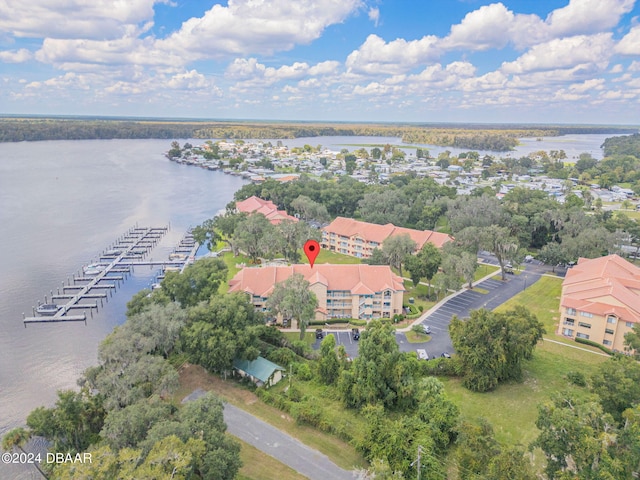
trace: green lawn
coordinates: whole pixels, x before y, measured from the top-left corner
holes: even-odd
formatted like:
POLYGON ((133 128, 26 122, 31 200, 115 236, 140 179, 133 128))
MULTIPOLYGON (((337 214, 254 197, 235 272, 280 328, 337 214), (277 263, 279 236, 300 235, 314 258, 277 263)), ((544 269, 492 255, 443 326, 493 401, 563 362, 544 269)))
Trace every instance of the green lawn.
POLYGON ((524 290, 506 302, 495 309, 495 311, 504 311, 513 308, 517 305, 523 305, 536 315, 538 319, 542 322, 546 330, 545 337, 557 341, 571 345, 578 346, 594 352, 600 352, 597 348, 584 345, 579 345, 561 335, 556 334, 559 318, 559 305, 561 292, 562 278, 558 278, 542 276, 538 281, 529 286, 524 290))
MULTIPOLYGON (((362 263, 362 259, 355 257, 335 252, 330 251, 325 249, 321 249, 316 259, 315 263, 347 264, 358 264, 362 263)), ((302 263, 308 263, 306 256, 301 251, 302 259, 302 263)))
MULTIPOLYGON (((305 336, 304 341, 311 347, 315 342, 315 329, 319 327, 312 326, 307 328, 309 329, 305 332, 305 336)), ((300 340, 300 336, 299 332, 283 332, 283 335, 291 342, 300 340)))
MULTIPOLYGON (((227 266, 228 270, 228 274, 227 279, 230 280, 239 272, 241 268, 239 265, 243 264, 250 265, 250 259, 243 255, 234 256, 232 252, 225 252, 219 257, 224 261, 227 266)), ((223 282, 220 287, 219 292, 221 294, 225 294, 228 290, 229 287, 227 282, 223 282)))
MULTIPOLYGON (((421 305, 424 311, 426 311, 432 307, 436 302, 428 299, 427 296, 429 287, 427 285, 419 284, 417 286, 413 286, 413 282, 410 280, 405 280, 404 284, 406 290, 403 296, 403 305, 409 305, 409 298, 414 298, 414 304, 418 309, 421 305)), ((435 295, 432 287, 431 291, 432 295, 435 295)))
POLYGON ((479 280, 484 277, 492 273, 499 271, 499 267, 497 266, 481 263, 480 263, 474 275, 474 282, 479 280))
POLYGON ((240 457, 243 464, 236 477, 237 480, 270 480, 276 478, 280 480, 304 480, 308 478, 297 472, 290 467, 280 462, 271 456, 266 454, 249 444, 244 442, 238 438, 231 435, 229 435, 241 445, 240 457))

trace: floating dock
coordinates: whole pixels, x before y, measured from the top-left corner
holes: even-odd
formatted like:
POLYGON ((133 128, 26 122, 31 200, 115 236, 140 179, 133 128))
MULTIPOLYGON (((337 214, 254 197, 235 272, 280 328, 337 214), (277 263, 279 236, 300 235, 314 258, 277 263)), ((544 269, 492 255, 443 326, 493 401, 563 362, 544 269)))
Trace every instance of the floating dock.
POLYGON ((188 254, 182 255, 180 260, 175 259, 162 261, 144 260, 144 258, 168 231, 168 227, 139 227, 135 226, 122 236, 99 256, 99 261, 83 268, 82 275, 74 276, 58 288, 55 294, 52 289, 50 299, 55 304, 49 304, 46 295, 44 303, 38 302, 37 307, 33 307, 33 316, 27 318, 23 313, 23 322, 25 326, 30 323, 76 322, 87 321, 87 309, 92 317, 93 310, 98 308, 97 299, 102 307, 104 303, 132 271, 135 266, 157 266, 165 270, 178 270, 182 272, 186 266, 195 260, 195 254, 199 246, 189 230, 173 253, 181 253, 188 248, 188 254), (70 310, 83 310, 82 314, 69 314, 70 310), (88 299, 94 299, 96 303, 80 303, 88 299), (50 308, 44 308, 40 316, 36 314, 45 305, 50 308), (66 301, 58 305, 57 301, 66 301), (95 293, 96 289, 102 293, 95 293))

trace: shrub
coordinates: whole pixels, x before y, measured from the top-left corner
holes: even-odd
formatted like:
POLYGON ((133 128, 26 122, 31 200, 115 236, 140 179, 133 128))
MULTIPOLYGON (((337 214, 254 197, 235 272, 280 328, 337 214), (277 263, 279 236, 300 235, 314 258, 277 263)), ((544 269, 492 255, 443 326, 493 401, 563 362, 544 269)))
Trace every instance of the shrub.
POLYGON ((566 376, 568 381, 573 384, 582 387, 586 387, 587 383, 585 375, 581 372, 573 371, 569 371, 566 376))
POLYGON ((310 321, 309 324, 311 326, 322 326, 326 324, 332 325, 337 324, 345 324, 349 323, 351 319, 345 318, 332 318, 334 319, 320 320, 310 321))
POLYGON ((429 361, 420 362, 421 368, 421 374, 424 376, 438 376, 461 377, 464 375, 464 369, 462 363, 458 357, 454 356, 451 358, 445 358, 439 357, 429 361))
POLYGON ((294 374, 297 379, 307 381, 313 379, 313 374, 311 369, 308 363, 297 362, 292 364, 292 369, 294 374))
POLYGON ((298 424, 307 424, 313 426, 318 426, 322 418, 321 411, 317 404, 319 400, 310 398, 308 402, 291 405, 290 413, 298 424))
POLYGON ((425 333, 424 328, 420 323, 419 325, 415 325, 410 329, 414 332, 418 334, 423 334, 425 333))
POLYGON ((613 355, 613 351, 605 346, 593 341, 586 339, 579 338, 575 338, 576 343, 579 343, 592 346, 597 348, 609 355, 613 355))
POLYGON ((266 353, 266 358, 271 361, 277 364, 285 367, 292 363, 296 361, 298 357, 293 351, 287 348, 277 348, 271 350, 266 353))
POLYGON ((418 308, 418 310, 422 313, 424 311, 424 307, 423 305, 419 305, 418 308))
POLYGON ((306 354, 311 352, 311 348, 310 347, 305 341, 301 340, 296 340, 291 343, 291 348, 297 355, 302 356, 304 357, 306 354))

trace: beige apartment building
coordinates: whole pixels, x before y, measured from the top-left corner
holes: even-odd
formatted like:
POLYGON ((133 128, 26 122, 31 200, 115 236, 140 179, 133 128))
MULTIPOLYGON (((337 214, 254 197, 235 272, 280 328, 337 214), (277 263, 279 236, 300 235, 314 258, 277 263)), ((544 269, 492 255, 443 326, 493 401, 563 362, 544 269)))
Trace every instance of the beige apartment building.
POLYGON ((358 319, 391 318, 396 314, 402 313, 404 287, 402 278, 392 272, 388 266, 316 264, 312 269, 309 264, 296 264, 288 266, 271 266, 243 268, 229 283, 229 292, 246 292, 256 308, 266 312, 266 302, 277 283, 283 282, 295 273, 301 274, 310 284, 310 288, 318 299, 318 307, 316 311, 316 320, 324 320, 336 318, 354 318, 358 319))
POLYGON ((430 242, 440 249, 446 242, 454 240, 450 235, 428 230, 418 230, 394 226, 393 224, 379 225, 342 217, 338 217, 322 230, 322 239, 321 246, 328 250, 360 258, 367 258, 371 256, 374 249, 382 247, 384 240, 392 236, 407 234, 416 242, 417 250, 421 249, 425 243, 430 242))
POLYGON ((624 335, 632 330, 633 326, 640 322, 640 269, 616 254, 594 259, 581 258, 573 268, 569 269, 563 282, 560 306, 560 318, 558 333, 571 338, 581 338, 591 340, 617 351, 624 351, 624 335))

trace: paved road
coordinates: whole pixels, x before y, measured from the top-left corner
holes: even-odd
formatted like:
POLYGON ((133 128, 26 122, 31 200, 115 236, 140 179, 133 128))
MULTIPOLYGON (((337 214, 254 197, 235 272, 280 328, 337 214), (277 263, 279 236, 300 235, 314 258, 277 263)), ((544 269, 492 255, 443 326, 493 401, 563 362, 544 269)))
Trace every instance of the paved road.
POLYGON ((352 472, 339 468, 325 455, 311 448, 285 433, 244 411, 229 404, 225 404, 224 411, 224 419, 227 424, 227 431, 283 463, 312 480, 325 480, 329 479, 342 480, 353 480, 352 472))
MULTIPOLYGON (((353 480, 353 473, 337 466, 325 455, 309 447, 296 439, 247 412, 225 402, 223 413, 224 420, 227 425, 227 431, 238 438, 280 461, 311 480, 325 480, 329 479, 342 480, 353 480)), ((201 389, 196 389, 181 401, 184 403, 195 400, 207 392, 201 389)))

